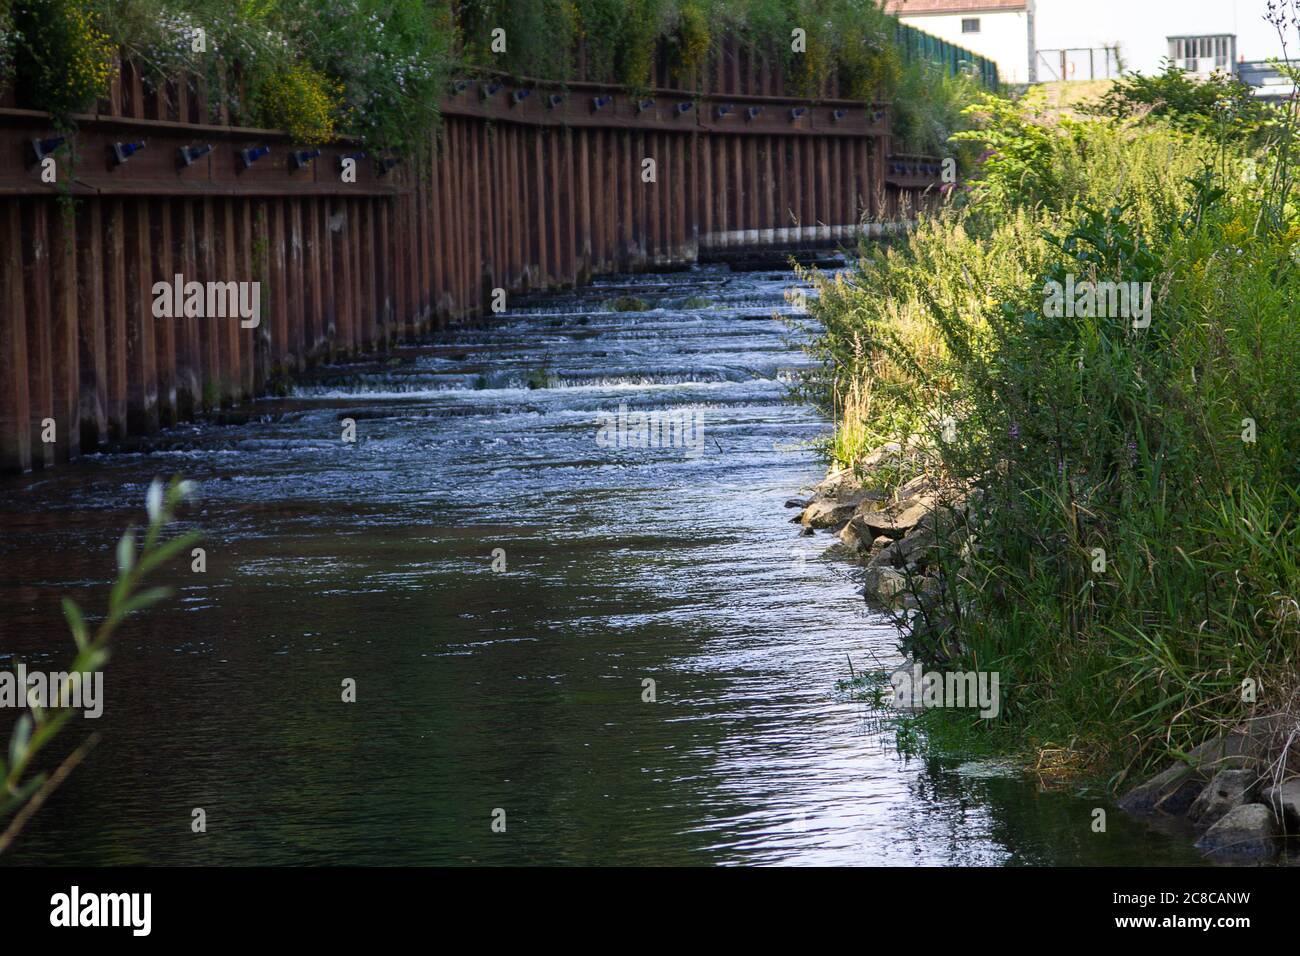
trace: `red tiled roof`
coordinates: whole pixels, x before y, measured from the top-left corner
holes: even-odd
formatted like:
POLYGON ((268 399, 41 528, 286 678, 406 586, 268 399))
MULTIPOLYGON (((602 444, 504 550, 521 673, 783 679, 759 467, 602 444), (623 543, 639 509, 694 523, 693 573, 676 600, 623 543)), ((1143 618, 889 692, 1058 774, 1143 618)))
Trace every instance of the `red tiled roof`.
POLYGON ((1016 11, 1025 10, 1027 6, 1026 0, 886 0, 885 6, 886 12, 899 15, 934 14, 947 14, 1016 11))

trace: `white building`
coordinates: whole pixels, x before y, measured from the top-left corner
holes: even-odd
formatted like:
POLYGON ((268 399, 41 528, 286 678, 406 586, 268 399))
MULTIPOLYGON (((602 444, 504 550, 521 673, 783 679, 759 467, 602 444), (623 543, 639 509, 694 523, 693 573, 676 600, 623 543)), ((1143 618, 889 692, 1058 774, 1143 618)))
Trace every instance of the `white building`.
POLYGON ((1016 83, 1115 77, 1122 69, 1158 73, 1166 56, 1195 74, 1234 69, 1239 62, 1263 61, 1282 52, 1275 28, 1264 19, 1269 0, 885 0, 886 9, 904 22, 997 62, 1003 82, 1016 83))
POLYGON ((888 13, 897 14, 902 22, 994 61, 997 65, 1001 81, 1008 83, 1025 83, 1030 81, 1028 66, 1032 32, 1032 0, 887 0, 885 7, 888 13))

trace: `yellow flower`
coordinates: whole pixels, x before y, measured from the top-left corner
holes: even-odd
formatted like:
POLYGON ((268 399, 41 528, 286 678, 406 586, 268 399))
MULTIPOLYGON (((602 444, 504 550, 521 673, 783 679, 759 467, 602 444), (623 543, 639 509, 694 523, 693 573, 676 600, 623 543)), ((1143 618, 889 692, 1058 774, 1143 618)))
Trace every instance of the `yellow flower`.
POLYGON ((1238 221, 1235 220, 1228 223, 1224 228, 1225 236, 1230 243, 1235 245, 1240 243, 1246 236, 1248 232, 1248 227, 1238 221))
POLYGON ((336 120, 341 94, 336 84, 306 63, 298 63, 276 71, 263 82, 258 96, 259 108, 267 125, 284 129, 296 140, 306 145, 320 145, 336 137, 336 120))

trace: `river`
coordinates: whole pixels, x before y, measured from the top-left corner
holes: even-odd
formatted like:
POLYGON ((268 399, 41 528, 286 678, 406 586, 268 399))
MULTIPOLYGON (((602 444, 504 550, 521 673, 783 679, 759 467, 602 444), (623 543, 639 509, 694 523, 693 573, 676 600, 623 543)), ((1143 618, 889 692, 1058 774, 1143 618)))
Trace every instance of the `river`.
POLYGON ((806 360, 780 321, 788 274, 733 274, 721 267, 668 275, 610 278, 586 289, 528 300, 478 326, 450 331, 380 361, 324 369, 304 378, 291 395, 257 402, 221 423, 188 424, 159 436, 147 452, 94 455, 56 471, 0 481, 0 663, 57 669, 72 657, 58 597, 102 609, 120 530, 141 519, 148 482, 179 473, 198 482, 199 499, 186 516, 206 532, 207 572, 179 566, 166 575, 179 594, 123 629, 106 674, 102 743, 46 806, 5 860, 11 864, 1198 864, 1188 841, 1125 818, 1103 795, 1050 786, 993 763, 900 753, 891 727, 836 682, 899 661, 892 627, 865 607, 850 567, 821 559, 830 536, 800 537, 783 504, 824 472, 808 443, 830 427, 816 412, 787 400, 788 384, 806 360), (694 448, 621 448, 598 442, 597 418, 598 414, 699 409, 706 440, 694 448), (650 301, 646 311, 611 311, 609 301, 630 293, 650 301), (1108 809, 1107 833, 1093 833, 1093 807, 1108 809), (342 418, 356 421, 356 442, 342 441, 342 418), (204 810, 207 832, 191 832, 195 808, 204 810), (342 702, 344 680, 356 681, 356 703, 342 702))

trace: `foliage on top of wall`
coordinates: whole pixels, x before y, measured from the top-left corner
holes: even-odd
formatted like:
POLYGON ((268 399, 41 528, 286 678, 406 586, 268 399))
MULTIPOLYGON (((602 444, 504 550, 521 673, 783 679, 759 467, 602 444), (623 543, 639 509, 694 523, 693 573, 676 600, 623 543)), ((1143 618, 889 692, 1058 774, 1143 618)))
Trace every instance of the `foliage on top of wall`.
POLYGON ((8 82, 12 74, 14 50, 14 31, 12 10, 9 1, 5 0, 0 6, 0 87, 8 82))
POLYGON ((656 53, 663 48, 681 79, 704 62, 723 36, 736 36, 762 50, 770 60, 782 64, 796 85, 813 96, 835 73, 855 97, 868 99, 897 76, 899 59, 893 43, 894 18, 884 14, 876 0, 464 0, 457 12, 466 64, 530 76, 563 79, 574 75, 574 51, 581 47, 588 78, 642 88, 649 84, 656 53), (806 43, 802 51, 792 49, 793 31, 802 30, 806 43))
POLYGON ((296 141, 309 145, 321 145, 329 142, 336 137, 336 117, 339 109, 340 87, 306 62, 287 66, 260 78, 252 99, 253 111, 261 120, 261 125, 286 130, 296 141))
POLYGON ((116 69, 116 47, 107 30, 105 22, 90 5, 79 0, 20 0, 12 5, 11 53, 20 93, 28 102, 38 104, 62 121, 70 114, 87 107, 106 94, 116 69))
POLYGON ((287 127, 302 142, 321 142, 338 135, 353 136, 376 148, 408 152, 416 148, 437 118, 437 105, 452 72, 455 26, 446 0, 128 0, 91 0, 114 25, 114 35, 126 54, 157 81, 184 70, 207 78, 211 109, 228 106, 244 124, 287 127))
POLYGON ((905 86, 914 99, 904 129, 928 131, 903 148, 936 143, 935 126, 923 117, 933 84, 918 81, 912 64, 904 64, 894 41, 896 20, 881 11, 878 0, 137 0, 135 0, 13 0, 21 39, 0 18, 0 71, 7 51, 17 53, 17 75, 25 100, 67 115, 88 108, 108 90, 113 46, 119 47, 153 84, 185 71, 205 78, 212 121, 226 108, 239 124, 288 128, 295 138, 311 144, 342 135, 357 138, 374 148, 409 153, 425 141, 452 76, 467 69, 493 69, 524 76, 564 80, 578 76, 644 90, 652 84, 654 66, 661 54, 679 82, 700 83, 699 71, 727 37, 740 38, 782 69, 791 92, 815 98, 836 78, 842 96, 866 100, 891 96, 905 86))

